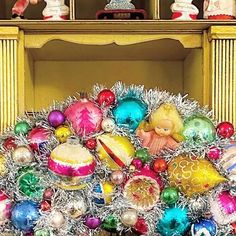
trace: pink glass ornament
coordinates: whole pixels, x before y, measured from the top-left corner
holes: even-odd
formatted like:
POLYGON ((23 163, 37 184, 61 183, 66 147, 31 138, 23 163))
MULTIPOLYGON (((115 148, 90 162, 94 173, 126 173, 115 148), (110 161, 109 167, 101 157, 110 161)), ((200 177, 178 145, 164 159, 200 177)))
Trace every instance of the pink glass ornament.
POLYGON ((222 123, 218 124, 217 128, 216 128, 218 136, 222 138, 230 138, 234 133, 234 127, 232 123, 228 122, 220 122, 222 123))
POLYGON ((142 168, 143 164, 141 160, 139 159, 134 159, 131 164, 135 166, 136 169, 138 169, 142 168))
POLYGON ((0 225, 2 225, 6 220, 10 218, 11 212, 10 214, 12 205, 11 201, 5 193, 1 190, 0 191, 0 225))
POLYGON ((119 185, 123 183, 124 181, 124 179, 125 177, 123 172, 119 170, 112 172, 111 177, 111 182, 116 185, 119 185))
POLYGON ((218 197, 218 200, 224 210, 225 213, 227 214, 231 214, 235 212, 236 212, 236 197, 230 195, 230 193, 226 191, 222 192, 221 192, 218 197))
POLYGON ((95 229, 99 227, 101 223, 101 222, 100 218, 96 217, 94 217, 90 216, 92 217, 87 217, 85 220, 85 225, 90 229, 95 229))
POLYGON ((88 135, 95 132, 99 132, 101 130, 102 114, 101 110, 92 102, 87 100, 88 99, 81 99, 81 100, 73 104, 66 109, 65 113, 66 117, 71 123, 73 128, 78 135, 88 135))
POLYGON ((208 153, 207 152, 207 157, 212 160, 218 160, 221 156, 221 150, 219 148, 215 147, 211 147, 208 153))

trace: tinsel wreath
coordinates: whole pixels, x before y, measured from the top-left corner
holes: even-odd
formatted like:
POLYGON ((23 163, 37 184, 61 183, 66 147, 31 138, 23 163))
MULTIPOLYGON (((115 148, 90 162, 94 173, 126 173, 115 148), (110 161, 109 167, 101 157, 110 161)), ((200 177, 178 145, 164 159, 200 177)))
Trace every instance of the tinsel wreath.
POLYGON ((0 138, 0 225, 1 234, 10 232, 14 235, 58 236, 81 235, 99 235, 102 230, 115 233, 133 232, 139 235, 162 236, 181 235, 203 235, 207 236, 222 235, 233 235, 236 231, 236 149, 234 129, 233 125, 227 121, 219 123, 213 120, 211 112, 205 107, 201 107, 196 101, 190 100, 180 94, 176 95, 156 89, 147 90, 142 86, 126 86, 119 81, 110 89, 96 84, 91 95, 81 94, 76 97, 70 97, 62 103, 56 103, 47 110, 28 114, 18 119, 14 127, 10 127, 0 138))

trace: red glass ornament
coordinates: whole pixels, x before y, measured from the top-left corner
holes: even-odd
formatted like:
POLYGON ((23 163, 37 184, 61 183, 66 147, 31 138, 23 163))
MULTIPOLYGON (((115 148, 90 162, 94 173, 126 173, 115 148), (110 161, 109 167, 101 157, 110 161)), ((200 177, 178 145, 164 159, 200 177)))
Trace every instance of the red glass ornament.
POLYGON ((135 231, 138 233, 142 234, 146 234, 148 231, 148 227, 146 222, 143 218, 139 218, 136 223, 134 227, 135 231))
POLYGON ((85 144, 85 145, 88 149, 93 150, 95 149, 97 144, 96 139, 92 138, 91 138, 87 140, 85 144))
POLYGON ((208 153, 207 152, 207 157, 212 160, 218 160, 221 156, 221 150, 219 148, 215 147, 211 147, 208 153))
POLYGON ((232 231, 233 234, 236 234, 236 222, 232 222, 234 223, 231 223, 232 231))
POLYGON ((18 146, 15 144, 15 139, 12 137, 10 137, 6 139, 3 143, 3 145, 4 149, 9 150, 14 149, 18 146))
POLYGON ((156 172, 162 172, 166 171, 168 166, 166 160, 164 159, 156 159, 153 164, 153 170, 156 172))
POLYGON ((52 197, 54 193, 52 189, 51 188, 47 188, 44 192, 43 197, 43 199, 51 200, 52 197))
POLYGON ((220 122, 222 123, 218 124, 217 128, 216 128, 218 136, 222 138, 230 138, 234 133, 234 127, 232 123, 228 122, 220 122))
POLYGON ((97 102, 100 104, 98 105, 108 106, 114 104, 115 100, 115 95, 112 91, 108 89, 105 89, 101 91, 98 95, 97 102))
POLYGON ((46 211, 50 210, 51 206, 50 202, 45 200, 43 200, 40 204, 40 208, 42 211, 46 211))

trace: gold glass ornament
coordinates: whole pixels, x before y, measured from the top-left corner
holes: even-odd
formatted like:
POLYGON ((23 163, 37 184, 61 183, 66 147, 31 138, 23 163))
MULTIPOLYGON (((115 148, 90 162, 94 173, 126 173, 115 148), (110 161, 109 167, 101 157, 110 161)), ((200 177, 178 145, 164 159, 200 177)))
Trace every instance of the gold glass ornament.
POLYGON ((59 126, 59 127, 55 129, 55 135, 59 142, 61 143, 65 143, 67 141, 68 137, 72 135, 72 133, 69 127, 65 125, 63 125, 59 126))
POLYGON ((4 176, 6 173, 6 168, 5 163, 6 165, 6 160, 4 156, 0 153, 0 176, 4 176))

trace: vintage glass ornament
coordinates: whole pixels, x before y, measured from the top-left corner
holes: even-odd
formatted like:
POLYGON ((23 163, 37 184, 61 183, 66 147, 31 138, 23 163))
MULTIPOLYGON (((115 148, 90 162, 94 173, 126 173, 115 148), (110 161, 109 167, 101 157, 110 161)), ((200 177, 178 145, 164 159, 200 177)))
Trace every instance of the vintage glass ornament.
POLYGON ((229 138, 233 136, 234 132, 234 127, 232 123, 228 122, 220 122, 222 123, 218 124, 216 129, 217 131, 217 135, 222 138, 229 138))
POLYGON ((198 196, 199 197, 189 199, 188 203, 188 207, 189 211, 191 214, 191 215, 195 215, 198 218, 202 216, 204 212, 205 213, 206 212, 208 208, 208 204, 206 200, 202 199, 202 197, 198 196))
POLYGON ((135 153, 135 158, 137 158, 141 160, 143 164, 148 163, 146 162, 150 161, 151 157, 147 149, 145 148, 144 148, 137 150, 135 153))
POLYGON ((101 106, 109 106, 115 103, 116 98, 114 92, 112 92, 112 91, 108 89, 105 89, 100 92, 99 93, 97 99, 98 104, 101 106))
POLYGON ((97 144, 97 142, 95 138, 91 138, 87 140, 85 144, 85 145, 88 149, 93 150, 96 148, 97 144))
POLYGON ((8 196, 1 190, 0 191, 0 225, 2 225, 10 218, 11 214, 12 202, 8 196))
POLYGON ((132 133, 136 130, 140 123, 144 118, 147 112, 147 106, 144 102, 139 99, 132 97, 123 99, 119 101, 116 107, 114 108, 113 113, 115 120, 117 125, 121 127, 128 128, 132 133))
POLYGON ((17 146, 15 142, 15 138, 13 137, 9 137, 4 140, 3 145, 4 149, 8 151, 16 148, 17 146))
POLYGON ((107 204, 111 203, 113 194, 114 194, 114 188, 113 184, 107 181, 103 181, 95 185, 93 189, 93 195, 94 195, 93 200, 97 206, 103 206, 107 204))
POLYGON ((146 220, 142 218, 138 218, 137 222, 135 223, 134 228, 135 232, 136 232, 142 235, 146 235, 148 231, 148 226, 146 221, 144 221, 146 220))
POLYGON ((43 194, 43 199, 50 200, 51 200, 54 194, 54 192, 52 188, 49 188, 45 189, 45 190, 43 194))
POLYGON ((51 126, 55 128, 63 124, 64 124, 65 120, 65 116, 64 113, 59 110, 53 110, 49 113, 48 118, 48 122, 51 126))
POLYGON ((116 135, 104 134, 97 137, 97 149, 98 155, 100 159, 106 166, 112 170, 119 170, 125 168, 125 167, 130 165, 133 155, 134 157, 135 150, 133 145, 127 137, 120 136, 116 135))
POLYGON ((27 135, 31 128, 29 124, 25 121, 21 121, 17 123, 14 128, 14 133, 17 135, 21 135, 19 134, 26 135, 27 135))
POLYGON ((220 149, 217 147, 210 147, 208 154, 207 152, 207 157, 211 160, 218 160, 221 156, 221 149, 220 149))
POLYGON ((168 166, 168 165, 165 159, 161 158, 160 159, 156 159, 154 162, 152 167, 154 171, 158 173, 159 172, 163 172, 167 170, 168 166))
POLYGON ((112 215, 108 215, 104 220, 101 225, 101 228, 109 232, 116 232, 118 224, 118 220, 116 216, 112 215))
POLYGON ((1 177, 5 175, 7 171, 6 166, 6 159, 0 152, 0 175, 1 177))
POLYGON ((43 146, 48 140, 50 135, 50 131, 42 127, 35 127, 28 133, 28 137, 27 137, 30 144, 30 146, 34 151, 38 150, 43 147, 43 146))
POLYGON ((77 189, 86 187, 87 181, 89 181, 95 170, 96 163, 94 157, 87 149, 80 145, 78 139, 70 138, 67 142, 59 145, 52 151, 50 156, 48 160, 48 168, 55 176, 59 177, 60 181, 58 184, 62 188, 70 190, 77 189))
POLYGON ((79 135, 86 136, 93 133, 98 132, 101 130, 102 114, 102 110, 98 107, 92 102, 86 99, 82 99, 71 105, 65 110, 65 114, 67 119, 71 124, 76 134, 79 135))
POLYGON ((193 224, 192 223, 191 230, 191 235, 194 236, 207 235, 212 236, 216 236, 217 234, 217 226, 216 222, 212 219, 200 219, 200 220, 193 224))
POLYGON ((143 166, 143 164, 142 160, 138 159, 132 159, 134 160, 130 163, 136 168, 134 169, 141 169, 143 166))
POLYGON ((95 217, 91 216, 89 218, 88 216, 85 220, 85 225, 90 229, 94 229, 98 228, 101 224, 101 219, 99 217, 95 217))
POLYGON ((58 229, 62 227, 65 222, 65 218, 61 212, 57 210, 53 210, 49 216, 51 218, 49 219, 50 221, 51 228, 52 227, 56 229, 58 229))
POLYGON ((40 207, 41 211, 49 211, 51 208, 51 203, 49 201, 45 200, 44 200, 40 203, 40 207))
POLYGON ((194 143, 202 144, 203 143, 210 143, 214 141, 216 137, 216 131, 214 126, 211 120, 206 117, 199 115, 193 115, 184 120, 184 124, 183 135, 186 140, 186 141, 194 143))
POLYGON ((179 197, 179 192, 177 188, 173 187, 167 187, 162 191, 161 196, 161 200, 167 204, 170 205, 174 204, 178 201, 179 197))
POLYGON ((66 204, 65 208, 66 214, 70 217, 74 219, 76 219, 85 214, 87 210, 87 205, 85 201, 82 197, 78 198, 78 197, 76 198, 71 200, 66 204))
POLYGON ((208 191, 216 186, 221 183, 227 181, 224 177, 220 175, 210 161, 196 157, 196 158, 185 156, 180 155, 171 161, 168 166, 168 174, 170 186, 177 187, 185 194, 189 197, 193 196, 195 194, 199 194, 204 193, 208 191))
POLYGON ((222 225, 226 225, 230 223, 232 223, 236 221, 236 196, 232 196, 229 191, 223 191, 219 193, 214 197, 212 195, 209 200, 210 200, 210 209, 214 219, 218 224, 222 225))
POLYGON ((135 225, 138 220, 138 214, 136 210, 134 209, 129 209, 125 211, 121 214, 121 222, 126 226, 130 227, 135 225))
POLYGON ((116 170, 118 171, 113 171, 111 174, 111 182, 116 185, 121 185, 124 181, 125 177, 124 173, 120 170, 116 170))
POLYGON ((110 118, 107 118, 103 119, 103 120, 101 124, 102 130, 109 133, 113 131, 114 130, 116 125, 114 119, 110 118))
POLYGON ((170 208, 166 208, 164 212, 162 217, 157 224, 156 228, 158 233, 159 233, 163 236, 177 235, 181 236, 182 235, 184 236, 188 229, 189 229, 190 223, 189 219, 187 214, 188 212, 186 208, 182 208, 177 206, 178 207, 170 208))
POLYGON ((134 172, 130 179, 129 178, 124 187, 124 193, 123 191, 124 196, 128 201, 131 205, 134 208, 138 210, 149 210, 153 208, 159 200, 160 196, 160 192, 162 188, 162 182, 159 176, 157 176, 155 172, 151 170, 149 166, 147 165, 141 169, 134 172))
POLYGON ((34 233, 34 236, 53 236, 53 235, 49 230, 45 229, 38 229, 40 230, 36 230, 34 233))
POLYGON ((14 227, 19 230, 26 232, 31 232, 34 227, 36 223, 40 216, 38 204, 30 200, 26 200, 19 202, 14 205, 11 214, 11 221, 14 227))
POLYGON ((227 172, 227 176, 230 180, 235 181, 236 181, 236 143, 233 143, 224 147, 224 152, 220 160, 219 161, 219 165, 227 172))
POLYGON ((21 193, 33 199, 41 199, 43 195, 45 188, 42 183, 41 177, 39 172, 32 168, 26 168, 20 171, 18 179, 18 187, 21 193))
POLYGON ((24 165, 33 162, 34 158, 34 156, 32 152, 28 147, 24 146, 18 146, 12 153, 12 158, 15 163, 24 165))
POLYGON ((232 229, 232 232, 235 236, 236 232, 236 222, 234 222, 230 224, 232 229))
POLYGON ((57 139, 60 143, 65 143, 70 136, 72 135, 72 131, 70 129, 67 125, 63 125, 58 127, 55 129, 55 135, 57 139))

